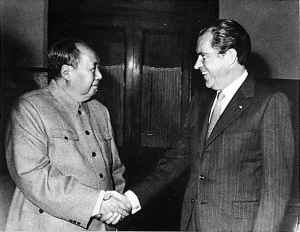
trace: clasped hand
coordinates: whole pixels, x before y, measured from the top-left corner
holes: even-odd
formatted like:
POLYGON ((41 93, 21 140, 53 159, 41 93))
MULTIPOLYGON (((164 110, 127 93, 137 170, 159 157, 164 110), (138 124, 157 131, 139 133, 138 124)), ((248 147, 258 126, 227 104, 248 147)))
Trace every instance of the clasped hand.
POLYGON ((114 225, 124 218, 130 214, 132 207, 130 202, 126 196, 119 193, 115 191, 106 191, 100 208, 100 214, 96 216, 96 218, 107 224, 112 224, 114 225))

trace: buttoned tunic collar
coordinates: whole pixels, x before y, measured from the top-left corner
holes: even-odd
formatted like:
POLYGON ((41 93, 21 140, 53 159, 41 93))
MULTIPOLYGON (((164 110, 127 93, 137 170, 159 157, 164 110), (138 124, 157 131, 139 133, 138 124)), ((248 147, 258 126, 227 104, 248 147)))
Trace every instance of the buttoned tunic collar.
POLYGON ((90 117, 90 112, 88 106, 86 102, 80 103, 75 102, 63 89, 59 87, 54 79, 53 78, 49 84, 48 88, 50 92, 54 97, 66 110, 72 117, 75 117, 79 115, 82 110, 90 117))

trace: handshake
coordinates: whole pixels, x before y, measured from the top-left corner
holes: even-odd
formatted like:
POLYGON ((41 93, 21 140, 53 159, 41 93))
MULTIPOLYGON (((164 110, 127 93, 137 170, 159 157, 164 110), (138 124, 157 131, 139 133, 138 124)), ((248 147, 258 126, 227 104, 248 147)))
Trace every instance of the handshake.
POLYGON ((127 196, 121 194, 115 191, 106 191, 101 205, 100 208, 99 214, 95 216, 95 218, 107 224, 112 224, 114 225, 127 216, 131 213, 132 207, 131 203, 127 197, 127 196))

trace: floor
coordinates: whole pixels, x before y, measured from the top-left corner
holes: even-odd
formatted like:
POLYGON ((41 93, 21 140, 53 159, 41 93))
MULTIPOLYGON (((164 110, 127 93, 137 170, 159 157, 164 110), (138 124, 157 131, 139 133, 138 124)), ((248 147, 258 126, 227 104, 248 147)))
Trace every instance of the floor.
POLYGON ((0 174, 0 205, 1 203, 0 210, 0 231, 3 231, 5 228, 8 211, 11 201, 15 187, 15 185, 11 178, 9 174, 0 174))

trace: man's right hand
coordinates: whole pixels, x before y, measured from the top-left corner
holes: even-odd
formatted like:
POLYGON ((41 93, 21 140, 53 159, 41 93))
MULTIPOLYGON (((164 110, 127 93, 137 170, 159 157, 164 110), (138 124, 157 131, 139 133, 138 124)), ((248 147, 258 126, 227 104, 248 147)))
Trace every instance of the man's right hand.
POLYGON ((119 220, 123 219, 124 218, 130 214, 132 207, 130 202, 125 195, 123 195, 115 191, 106 191, 105 195, 104 196, 103 201, 100 208, 100 215, 99 215, 102 222, 104 222, 108 224, 115 224, 119 222, 119 220))

